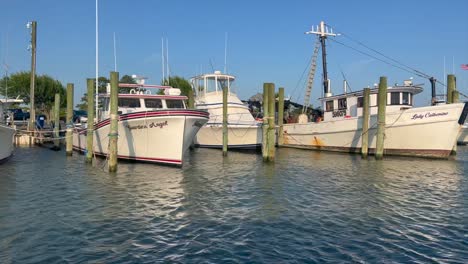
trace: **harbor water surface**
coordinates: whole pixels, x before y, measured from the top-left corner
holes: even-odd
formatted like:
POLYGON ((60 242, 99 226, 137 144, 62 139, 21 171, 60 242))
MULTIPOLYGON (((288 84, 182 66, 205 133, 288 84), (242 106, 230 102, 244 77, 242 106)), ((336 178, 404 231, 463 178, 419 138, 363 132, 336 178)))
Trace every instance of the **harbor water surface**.
POLYGON ((359 156, 290 149, 278 149, 275 163, 263 164, 261 154, 231 152, 224 158, 219 150, 197 149, 188 152, 186 162, 181 169, 148 164, 120 162, 117 174, 108 174, 104 160, 100 159, 92 166, 84 164, 84 157, 75 152, 73 157, 66 157, 63 151, 55 152, 45 148, 18 148, 10 160, 0 166, 0 263, 287 263, 346 262, 381 263, 466 263, 468 259, 468 147, 459 147, 459 154, 449 160, 386 157, 383 161, 363 160, 359 156))

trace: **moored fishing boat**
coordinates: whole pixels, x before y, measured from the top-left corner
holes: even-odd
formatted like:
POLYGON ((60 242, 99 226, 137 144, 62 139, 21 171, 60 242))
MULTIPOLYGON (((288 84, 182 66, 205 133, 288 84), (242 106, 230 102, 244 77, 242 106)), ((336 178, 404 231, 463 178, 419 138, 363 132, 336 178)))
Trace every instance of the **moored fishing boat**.
MULTIPOLYGON (((387 103, 385 119, 385 127, 384 154, 389 155, 415 156, 441 158, 448 158, 456 142, 457 137, 468 113, 468 103, 447 104, 422 107, 413 107, 413 96, 423 91, 420 85, 414 85, 410 79, 402 85, 396 85, 387 89, 387 103)), ((326 73, 326 64, 324 61, 324 97, 319 99, 325 112, 323 118, 320 122, 309 122, 284 125, 284 146, 302 148, 346 152, 361 152, 361 147, 363 92, 345 93, 333 96, 329 84, 326 73)), ((377 89, 371 89, 370 102, 370 115, 368 135, 369 139, 369 153, 375 153, 376 145, 377 119, 377 89)), ((308 33, 319 35, 322 45, 322 59, 326 62, 324 53, 325 38, 329 35, 335 35, 325 28, 323 21, 321 27, 308 33)))
MULTIPOLYGON (((197 132, 208 120, 209 115, 206 111, 186 109, 186 96, 181 96, 179 89, 166 86, 146 85, 142 81, 137 84, 120 84, 120 87, 132 88, 128 93, 119 93, 118 98, 118 111, 119 115, 118 128, 119 133, 118 144, 118 158, 123 159, 166 164, 182 165, 184 153, 190 146, 197 132), (157 95, 150 92, 153 88, 164 89, 165 95, 157 95)), ((94 127, 94 134, 93 151, 96 155, 107 156, 108 150, 110 123, 109 113, 110 93, 99 95, 102 106, 98 115, 98 121, 94 127)), ((86 151, 86 139, 87 127, 75 128, 73 139, 74 149, 86 151)))
POLYGON ((232 86, 235 80, 234 76, 215 71, 213 74, 205 74, 194 77, 191 80, 192 87, 195 95, 195 108, 208 111, 210 114, 210 118, 207 124, 201 128, 196 137, 194 146, 210 148, 222 148, 223 144, 223 133, 222 129, 223 117, 223 87, 228 89, 227 109, 228 111, 228 149, 261 149, 262 139, 261 123, 257 122, 254 118, 246 105, 244 105, 234 92, 232 86))
POLYGON ((2 162, 9 158, 12 154, 14 149, 14 135, 16 134, 16 130, 13 126, 14 121, 13 114, 10 113, 9 117, 5 114, 8 108, 12 104, 19 103, 23 103, 23 100, 15 99, 0 99, 0 162, 2 162))

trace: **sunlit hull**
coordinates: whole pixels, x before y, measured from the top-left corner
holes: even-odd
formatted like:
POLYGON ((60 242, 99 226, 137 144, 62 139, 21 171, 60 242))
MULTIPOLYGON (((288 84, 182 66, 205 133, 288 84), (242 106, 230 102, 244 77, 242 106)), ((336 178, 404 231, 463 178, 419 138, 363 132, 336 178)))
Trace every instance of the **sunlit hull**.
MULTIPOLYGON (((208 113, 203 111, 182 109, 178 110, 166 110, 142 112, 121 115, 118 124, 118 158, 123 159, 166 164, 182 165, 184 152, 189 148, 196 134, 199 130, 208 120, 208 113)), ((96 155, 107 156, 108 152, 110 125, 110 120, 106 119, 95 125, 94 135, 93 150, 96 155)), ((86 129, 76 129, 73 138, 73 145, 76 150, 86 151, 86 129)))
MULTIPOLYGON (((439 158, 448 158, 454 146, 461 127, 460 123, 464 122, 461 118, 464 104, 448 104, 445 105, 415 108, 393 112, 386 114, 386 120, 384 146, 384 155, 416 156, 439 158)), ((322 150, 345 152, 361 152, 362 117, 331 121, 326 121, 318 123, 284 124, 284 146, 322 150)), ((371 115, 369 125, 369 154, 375 153, 377 128, 377 115, 371 115)))
POLYGON ((14 147, 13 143, 13 139, 15 134, 15 129, 2 125, 0 125, 0 162, 2 162, 9 158, 12 155, 14 147))

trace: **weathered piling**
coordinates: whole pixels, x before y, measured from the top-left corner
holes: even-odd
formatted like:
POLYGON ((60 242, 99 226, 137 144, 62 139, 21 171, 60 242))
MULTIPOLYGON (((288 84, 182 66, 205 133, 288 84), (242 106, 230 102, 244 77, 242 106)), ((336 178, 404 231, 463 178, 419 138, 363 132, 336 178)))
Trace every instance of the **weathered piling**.
POLYGON ((263 100, 262 105, 263 111, 263 115, 262 136, 262 156, 264 161, 268 160, 268 139, 267 141, 268 135, 268 126, 269 128, 268 119, 268 105, 269 95, 268 97, 269 88, 268 90, 269 83, 264 83, 263 88, 263 100))
POLYGON ((67 86, 67 101, 66 122, 66 155, 68 156, 72 156, 73 152, 73 119, 73 102, 74 88, 74 84, 72 83, 68 83, 67 86))
POLYGON ((446 103, 449 104, 453 103, 453 92, 456 88, 456 80, 455 75, 451 74, 450 74, 448 75, 447 76, 447 94, 446 103))
POLYGON ((269 113, 268 120, 268 138, 267 136, 268 144, 268 161, 274 161, 275 157, 275 124, 275 91, 275 87, 273 83, 270 83, 268 86, 269 91, 268 92, 268 115, 269 113))
POLYGON ((368 132, 369 128, 369 116, 370 110, 369 112, 370 100, 370 88, 364 88, 363 93, 363 109, 362 120, 361 151, 361 155, 363 159, 367 158, 368 154, 368 140, 369 136, 368 132))
POLYGON ((60 136, 59 132, 60 128, 60 94, 56 92, 55 97, 54 117, 54 145, 53 149, 55 150, 59 150, 60 148, 60 136))
POLYGON ((110 77, 111 86, 110 99, 110 124, 109 141, 109 145, 108 154, 109 152, 108 168, 109 172, 117 172, 117 159, 118 151, 117 147, 118 139, 118 90, 119 72, 111 72, 110 77))
POLYGON ((228 88, 224 86, 222 91, 223 93, 223 122, 222 126, 223 136, 223 148, 222 150, 223 156, 227 156, 228 146, 228 109, 227 105, 228 97, 228 88))
POLYGON ((283 134, 284 133, 283 129, 284 109, 284 88, 282 87, 280 87, 278 93, 278 142, 278 146, 279 146, 283 145, 284 141, 283 134))
POLYGON ((194 91, 191 89, 189 89, 188 92, 188 101, 187 99, 188 107, 189 109, 193 109, 195 108, 194 101, 194 91))
POLYGON ((452 103, 459 103, 459 91, 455 90, 452 92, 452 103))
POLYGON ((92 79, 87 79, 87 101, 88 105, 87 124, 87 137, 86 158, 86 162, 90 163, 92 162, 93 152, 93 146, 94 126, 94 106, 95 102, 94 95, 94 90, 95 92, 94 85, 95 81, 92 79))
POLYGON ((385 124, 385 118, 387 99, 387 77, 380 77, 378 92, 378 122, 377 131, 376 150, 375 157, 378 161, 383 158, 384 148, 385 124))
MULTIPOLYGON (((452 103, 459 103, 459 91, 455 90, 453 90, 452 93, 452 103)), ((455 143, 451 152, 451 155, 456 155, 457 153, 457 143, 455 143)))
POLYGON ((37 21, 33 21, 27 24, 31 26, 31 62, 30 85, 30 113, 29 130, 31 131, 30 136, 30 140, 29 144, 32 145, 34 140, 34 135, 36 118, 35 109, 35 87, 36 81, 35 83, 36 73, 36 51, 37 29, 37 21))

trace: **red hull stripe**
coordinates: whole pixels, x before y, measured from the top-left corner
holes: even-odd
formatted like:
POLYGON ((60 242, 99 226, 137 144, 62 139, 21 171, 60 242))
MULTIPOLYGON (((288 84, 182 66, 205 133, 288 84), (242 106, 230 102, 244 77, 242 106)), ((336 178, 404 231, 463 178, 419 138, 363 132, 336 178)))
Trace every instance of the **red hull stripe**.
MULTIPOLYGON (((180 160, 169 159, 157 158, 138 157, 128 156, 118 155, 118 158, 121 159, 134 160, 150 162, 158 163, 177 164, 182 164, 182 161, 180 160)), ((86 150, 76 146, 73 146, 74 149, 83 152, 86 150)), ((95 152, 96 155, 103 156, 107 156, 107 154, 99 152, 95 152)))
MULTIPOLYGON (((156 111, 140 112, 128 114, 121 115, 119 118, 120 121, 125 120, 129 120, 148 117, 152 117, 175 116, 194 116, 207 118, 209 117, 209 113, 208 112, 192 110, 186 110, 182 111, 156 111)), ((107 125, 110 123, 110 119, 106 119, 96 124, 95 125, 95 130, 107 125)))

